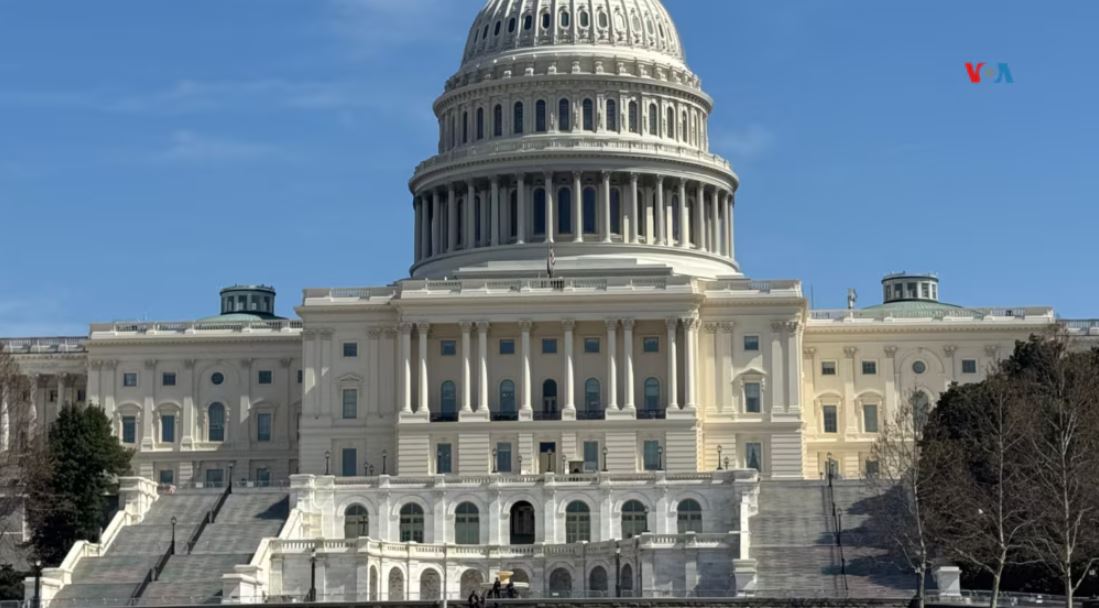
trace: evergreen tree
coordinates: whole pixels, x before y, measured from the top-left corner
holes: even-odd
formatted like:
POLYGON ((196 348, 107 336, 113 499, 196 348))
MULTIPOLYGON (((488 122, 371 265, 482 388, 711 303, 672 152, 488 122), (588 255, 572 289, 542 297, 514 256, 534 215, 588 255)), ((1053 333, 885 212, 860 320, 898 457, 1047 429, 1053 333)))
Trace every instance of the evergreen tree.
POLYGON ((35 455, 35 465, 41 470, 29 479, 28 516, 32 532, 32 544, 36 555, 49 567, 59 564, 73 543, 79 540, 97 541, 108 493, 116 482, 116 477, 128 473, 132 451, 122 447, 112 434, 110 421, 99 407, 64 406, 49 431, 47 444, 35 455))

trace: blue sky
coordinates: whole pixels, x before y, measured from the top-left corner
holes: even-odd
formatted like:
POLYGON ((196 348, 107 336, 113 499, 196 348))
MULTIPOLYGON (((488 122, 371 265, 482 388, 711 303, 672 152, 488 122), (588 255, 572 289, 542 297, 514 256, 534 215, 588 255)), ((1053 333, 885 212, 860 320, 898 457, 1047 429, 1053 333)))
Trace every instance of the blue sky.
MULTIPOLYGON (((218 288, 236 282, 264 282, 279 288, 281 313, 290 315, 303 287, 381 285, 408 274, 412 216, 406 183, 415 164, 432 153, 436 135, 430 104, 458 63, 468 24, 482 3, 478 0, 98 0, 94 2, 0 0, 0 229, 5 257, 0 264, 0 335, 81 334, 88 322, 121 319, 189 319, 216 313, 218 288)), ((665 0, 685 41, 689 61, 718 105, 710 127, 714 150, 730 159, 743 180, 737 208, 738 256, 746 273, 756 278, 801 278, 818 307, 843 307, 847 287, 859 288, 864 306, 877 302, 881 274, 901 270, 939 272, 946 300, 967 305, 1053 305, 1065 317, 1099 317, 1099 111, 1099 85, 1094 77, 1099 2, 807 0, 665 0), (965 61, 1009 62, 1014 85, 970 85, 965 61)))

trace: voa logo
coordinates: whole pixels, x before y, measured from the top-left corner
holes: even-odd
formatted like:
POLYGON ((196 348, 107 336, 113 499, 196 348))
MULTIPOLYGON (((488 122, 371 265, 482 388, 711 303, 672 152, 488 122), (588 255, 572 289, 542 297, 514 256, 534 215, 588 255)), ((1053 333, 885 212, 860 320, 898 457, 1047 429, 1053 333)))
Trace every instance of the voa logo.
POLYGON ((983 62, 975 63, 967 62, 965 65, 969 79, 972 84, 990 83, 995 84, 1013 84, 1014 80, 1009 65, 1005 63, 992 64, 983 62))

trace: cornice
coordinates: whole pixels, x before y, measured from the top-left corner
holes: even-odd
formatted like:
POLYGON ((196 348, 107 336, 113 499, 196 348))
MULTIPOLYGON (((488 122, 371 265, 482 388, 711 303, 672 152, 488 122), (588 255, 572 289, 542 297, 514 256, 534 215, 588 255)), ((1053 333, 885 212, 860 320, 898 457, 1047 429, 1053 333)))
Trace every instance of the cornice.
POLYGON ((485 99, 497 95, 503 96, 512 94, 516 90, 525 91, 523 97, 538 96, 534 91, 544 90, 555 94, 563 90, 575 91, 579 88, 590 87, 594 84, 605 84, 606 93, 627 90, 661 95, 692 103, 707 113, 713 112, 714 100, 702 90, 677 83, 629 74, 605 73, 571 73, 543 74, 486 80, 456 88, 446 92, 436 99, 433 106, 436 116, 451 105, 470 100, 485 99))
POLYGON ((999 332, 1016 334, 1045 331, 1056 325, 1052 322, 1040 323, 1022 323, 1016 322, 1002 323, 945 323, 936 321, 923 324, 851 324, 815 325, 811 323, 806 326, 806 334, 861 334, 946 333, 986 333, 999 332))

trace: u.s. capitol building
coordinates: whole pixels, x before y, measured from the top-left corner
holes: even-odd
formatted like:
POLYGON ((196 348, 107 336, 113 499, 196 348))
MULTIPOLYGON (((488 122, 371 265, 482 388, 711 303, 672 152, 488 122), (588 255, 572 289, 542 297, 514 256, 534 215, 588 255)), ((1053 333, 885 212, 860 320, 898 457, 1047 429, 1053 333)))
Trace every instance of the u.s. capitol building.
POLYGON ((779 504, 802 484, 814 491, 827 468, 847 479, 874 473, 871 444, 903 399, 934 401, 951 383, 977 381, 1022 338, 1061 327, 1050 308, 966 308, 941 302, 939 281, 933 274, 891 274, 882 281, 881 305, 812 311, 798 281, 751 279, 737 261, 734 224, 739 178, 727 161, 709 152, 708 118, 714 104, 688 66, 676 28, 659 0, 490 0, 473 21, 460 65, 435 103, 439 148, 412 174, 410 212, 415 216, 410 277, 380 287, 307 289, 293 321, 275 316, 275 290, 258 285, 222 290, 219 315, 194 321, 93 324, 87 338, 10 340, 8 346, 32 380, 27 413, 15 416, 15 396, 6 396, 0 425, 4 450, 49 421, 64 402, 104 408, 122 442, 136 449, 134 472, 151 481, 123 480, 124 516, 102 541, 45 573, 43 596, 60 603, 107 592, 88 565, 128 553, 115 539, 160 520, 146 516, 183 497, 214 496, 233 478, 236 496, 290 494, 288 509, 276 525, 229 552, 216 571, 179 586, 216 589, 226 603, 278 596, 375 599, 436 598, 444 585, 454 599, 508 571, 527 594, 553 596, 764 594, 779 583, 768 568, 776 552, 756 525, 773 509, 816 509, 820 506, 779 504))

